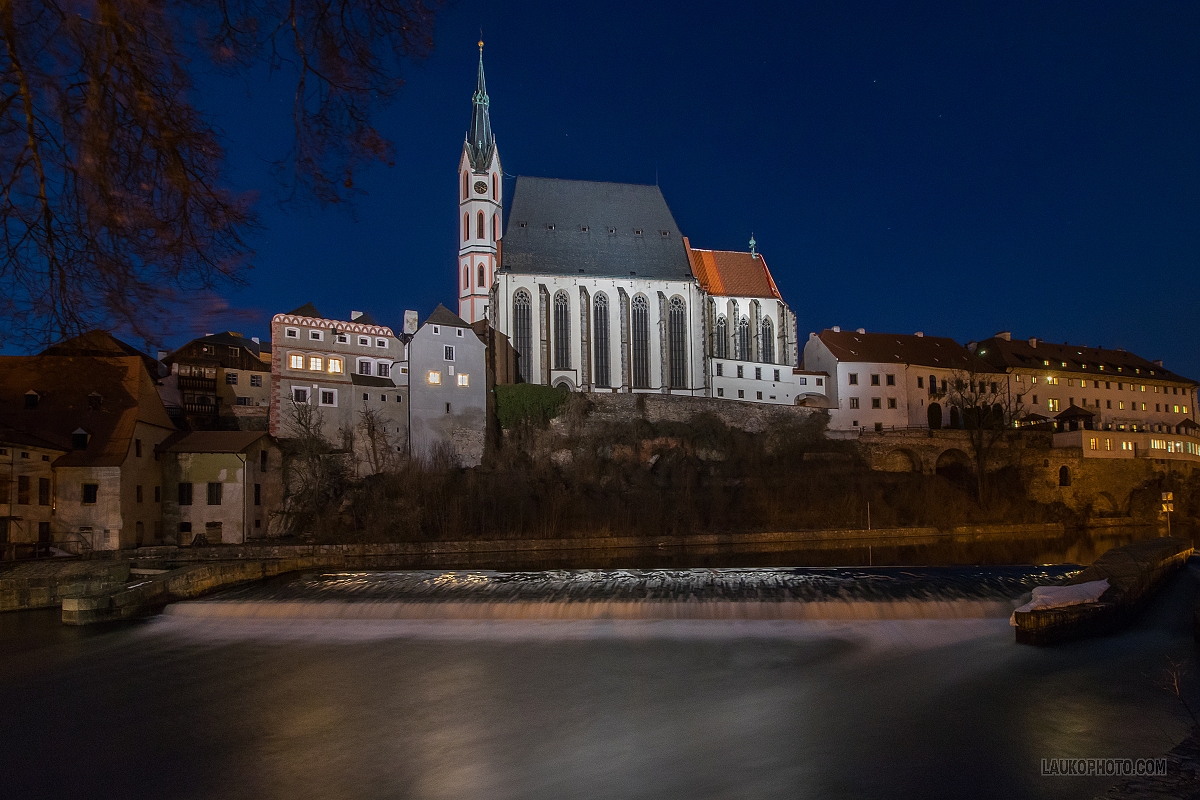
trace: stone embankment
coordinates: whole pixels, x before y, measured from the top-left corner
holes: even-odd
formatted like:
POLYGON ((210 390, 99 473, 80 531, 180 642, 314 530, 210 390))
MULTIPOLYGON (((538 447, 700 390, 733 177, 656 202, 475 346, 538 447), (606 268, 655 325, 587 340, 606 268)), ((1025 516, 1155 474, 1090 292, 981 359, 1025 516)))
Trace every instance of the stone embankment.
POLYGON ((1182 566, 1193 553, 1193 545, 1185 539, 1165 537, 1145 540, 1110 550, 1065 584, 1069 586, 1108 580, 1109 587, 1096 601, 1015 612, 1013 618, 1017 643, 1045 645, 1112 632, 1127 623, 1171 574, 1182 566))
POLYGON ((0 612, 56 607, 60 605, 64 597, 98 594, 118 589, 125 585, 130 575, 131 563, 126 560, 82 560, 53 559, 19 564, 0 572, 0 612))
POLYGON ((332 556, 305 556, 301 557, 226 561, 192 565, 170 570, 134 570, 149 573, 142 580, 104 591, 62 598, 62 621, 67 624, 80 625, 131 618, 142 615, 177 600, 193 598, 214 590, 242 583, 260 580, 289 572, 342 566, 344 559, 332 556))

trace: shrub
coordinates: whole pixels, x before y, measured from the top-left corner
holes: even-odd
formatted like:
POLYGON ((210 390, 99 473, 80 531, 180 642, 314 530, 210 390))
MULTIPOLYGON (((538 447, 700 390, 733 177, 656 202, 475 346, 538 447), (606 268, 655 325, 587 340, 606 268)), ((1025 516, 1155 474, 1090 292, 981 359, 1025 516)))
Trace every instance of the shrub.
POLYGON ((501 427, 510 430, 526 425, 538 427, 543 427, 552 419, 557 417, 568 395, 567 390, 534 384, 524 384, 499 385, 495 386, 496 411, 501 427))

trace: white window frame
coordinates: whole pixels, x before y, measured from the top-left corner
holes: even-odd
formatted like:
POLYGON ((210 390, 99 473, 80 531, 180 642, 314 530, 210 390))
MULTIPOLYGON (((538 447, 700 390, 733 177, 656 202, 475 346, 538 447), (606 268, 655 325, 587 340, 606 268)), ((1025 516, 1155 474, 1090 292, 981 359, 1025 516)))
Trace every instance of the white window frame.
POLYGON ((319 330, 309 330, 309 341, 323 341, 323 331, 319 330))
POLYGON ((440 326, 436 325, 430 327, 432 327, 432 334, 435 335, 440 335, 440 326))
POLYGON ((324 356, 310 354, 307 356, 308 368, 309 371, 323 371, 325 361, 324 356), (318 362, 316 366, 314 366, 314 361, 318 362))
POLYGON ((340 344, 349 344, 349 336, 344 333, 336 333, 336 342, 340 344))
POLYGON ((388 342, 386 338, 377 338, 375 341, 375 345, 377 348, 386 349, 388 348, 388 342))
POLYGON ((290 338, 299 339, 299 329, 295 328, 285 328, 285 338, 290 338))
POLYGON ((322 388, 324 387, 318 389, 318 405, 322 407, 338 407, 338 391, 334 388, 322 388), (332 403, 327 403, 324 396, 326 392, 332 393, 332 403))
POLYGON ((365 346, 369 347, 371 343, 370 337, 364 336, 358 336, 358 346, 365 346))
POLYGON ((291 397, 293 404, 309 404, 311 400, 310 388, 306 386, 297 386, 293 385, 291 388, 291 397), (297 392, 304 392, 304 400, 297 399, 297 392))
POLYGON ((466 373, 460 373, 456 376, 457 378, 457 385, 461 387, 469 387, 469 375, 466 373))
POLYGON ((462 328, 457 328, 456 331, 456 336, 460 338, 464 337, 464 332, 462 328))
POLYGON ((441 372, 439 371, 431 370, 427 372, 426 381, 431 385, 441 385, 441 372))
POLYGON ((306 357, 304 353, 289 353, 289 369, 294 369, 301 370, 305 369, 306 357), (296 365, 296 359, 299 359, 299 366, 296 365))
POLYGON ((452 345, 445 345, 444 348, 444 360, 447 362, 455 362, 455 347, 452 345))
POLYGON ((344 359, 337 357, 330 357, 326 359, 327 371, 331 374, 344 374, 344 359), (334 366, 336 363, 338 367, 335 371, 334 366))
POLYGON ((391 363, 387 361, 380 361, 376 363, 376 375, 379 377, 390 377, 391 363))

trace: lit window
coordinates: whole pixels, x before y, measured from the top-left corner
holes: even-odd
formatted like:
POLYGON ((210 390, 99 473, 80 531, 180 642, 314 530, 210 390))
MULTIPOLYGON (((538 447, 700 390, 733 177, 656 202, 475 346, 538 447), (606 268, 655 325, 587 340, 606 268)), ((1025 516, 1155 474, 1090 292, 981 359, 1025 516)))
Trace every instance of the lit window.
POLYGON ((299 333, 298 329, 294 328, 287 328, 285 334, 286 338, 299 338, 299 333))
POLYGON ((1049 411, 1055 412, 1060 410, 1059 399, 1051 398, 1047 400, 1048 405, 1047 407, 1049 411))
POLYGON ((1098 439, 1094 437, 1089 439, 1089 446, 1090 450, 1094 451, 1098 450, 1098 439))
POLYGON ((301 354, 291 354, 289 360, 289 366, 293 369, 304 369, 304 356, 301 354))
POLYGON ((328 371, 331 373, 339 374, 343 372, 343 361, 339 358, 330 358, 328 361, 328 371))
POLYGON ((1111 438, 1105 438, 1105 451, 1112 451, 1112 442, 1111 438))
POLYGON ((323 368, 323 358, 318 356, 309 356, 309 370, 314 371, 321 371, 323 368))
POLYGON ((461 373, 457 375, 457 385, 464 387, 469 386, 469 378, 468 374, 461 373))
POLYGON ((441 373, 438 371, 429 371, 427 375, 427 382, 432 385, 440 385, 441 381, 441 373))

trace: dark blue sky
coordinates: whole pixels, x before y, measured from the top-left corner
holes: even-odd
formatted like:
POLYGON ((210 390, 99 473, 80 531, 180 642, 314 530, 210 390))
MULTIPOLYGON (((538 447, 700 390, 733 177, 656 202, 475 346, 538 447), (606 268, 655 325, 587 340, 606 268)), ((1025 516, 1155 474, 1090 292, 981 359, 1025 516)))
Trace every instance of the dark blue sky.
POLYGON ((649 183, 657 179, 682 230, 697 247, 743 250, 752 230, 805 335, 831 325, 946 335, 964 341, 1007 329, 1020 336, 1132 350, 1200 378, 1194 309, 1200 293, 1200 3, 810 3, 781 10, 776 3, 504 3, 466 0, 448 8, 438 19, 433 56, 406 69, 407 84, 380 124, 396 144, 396 166, 373 168, 358 184, 368 192, 354 210, 279 209, 270 202, 269 160, 279 156, 290 133, 285 80, 206 81, 202 105, 215 111, 228 139, 233 176, 242 188, 260 190, 265 232, 255 240, 256 265, 245 288, 223 293, 233 310, 200 324, 266 336, 270 315, 311 301, 331 317, 363 309, 398 327, 405 307, 427 314, 438 301, 455 307, 456 166, 470 114, 479 29, 482 25, 493 122, 506 174, 649 183))

